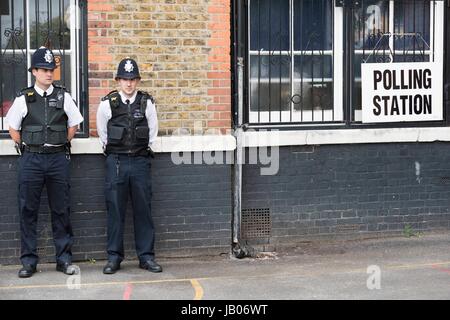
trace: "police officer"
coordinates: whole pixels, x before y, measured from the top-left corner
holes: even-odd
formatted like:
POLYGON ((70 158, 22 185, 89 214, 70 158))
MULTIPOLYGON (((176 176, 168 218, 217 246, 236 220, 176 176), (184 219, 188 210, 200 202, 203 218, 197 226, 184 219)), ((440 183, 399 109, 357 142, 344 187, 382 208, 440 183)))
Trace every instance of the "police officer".
POLYGON ((161 272, 162 268, 154 259, 154 227, 151 215, 151 188, 150 165, 151 146, 157 137, 158 127, 157 116, 153 98, 146 92, 136 90, 141 78, 136 61, 130 58, 120 60, 115 78, 120 90, 111 92, 101 100, 97 113, 97 131, 107 157, 106 162, 105 194, 107 211, 107 247, 108 261, 102 272, 106 274, 113 274, 120 269, 120 265, 124 257, 123 234, 128 195, 130 194, 133 208, 136 251, 139 259, 139 267, 152 272, 161 272))
POLYGON ((73 100, 64 88, 53 84, 55 64, 55 59, 52 51, 42 46, 33 54, 29 70, 35 78, 35 85, 22 90, 14 102, 6 117, 9 127, 10 136, 15 142, 20 155, 18 163, 18 193, 21 235, 21 262, 23 266, 17 275, 22 278, 30 277, 35 273, 38 262, 37 248, 37 221, 41 195, 44 183, 47 189, 48 198, 51 214, 52 228, 56 254, 56 270, 70 275, 75 273, 75 268, 71 265, 73 236, 70 220, 69 181, 69 168, 70 156, 68 152, 69 144, 83 118, 73 100))

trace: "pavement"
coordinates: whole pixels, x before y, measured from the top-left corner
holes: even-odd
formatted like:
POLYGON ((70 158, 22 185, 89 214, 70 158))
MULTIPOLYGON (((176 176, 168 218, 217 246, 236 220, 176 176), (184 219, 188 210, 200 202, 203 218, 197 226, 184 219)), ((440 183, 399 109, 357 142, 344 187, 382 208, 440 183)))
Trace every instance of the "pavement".
POLYGON ((75 263, 80 269, 80 274, 68 276, 56 271, 54 264, 39 264, 37 273, 31 278, 21 279, 16 276, 20 266, 0 266, 0 300, 91 300, 251 300, 363 300, 385 299, 392 300, 407 299, 446 300, 450 298, 450 232, 442 232, 416 235, 412 237, 398 237, 352 241, 327 241, 303 243, 272 253, 262 253, 253 258, 236 259, 228 255, 185 258, 159 258, 158 262, 163 266, 163 273, 151 273, 138 267, 137 260, 126 260, 115 275, 105 275, 101 272, 106 261, 95 261, 75 263))

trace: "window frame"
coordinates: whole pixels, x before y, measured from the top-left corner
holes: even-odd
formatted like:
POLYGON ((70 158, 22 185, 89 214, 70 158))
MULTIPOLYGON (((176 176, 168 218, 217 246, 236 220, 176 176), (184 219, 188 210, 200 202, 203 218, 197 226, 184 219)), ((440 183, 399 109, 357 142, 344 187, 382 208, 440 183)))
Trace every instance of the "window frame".
MULTIPOLYGON (((296 50, 293 48, 294 44, 294 33, 295 31, 294 18, 295 13, 294 0, 289 0, 289 50, 250 50, 251 44, 251 32, 250 28, 251 12, 250 6, 252 0, 248 0, 247 9, 247 30, 248 48, 246 56, 247 65, 246 72, 249 76, 246 82, 248 87, 247 91, 250 92, 252 79, 251 76, 251 60, 252 56, 256 57, 267 56, 270 58, 273 53, 289 57, 291 62, 290 67, 289 80, 291 97, 295 96, 295 89, 296 82, 319 83, 316 79, 321 79, 313 77, 309 81, 302 78, 295 78, 295 64, 296 57, 322 55, 331 56, 331 78, 325 81, 332 83, 332 108, 329 110, 317 110, 305 111, 306 115, 310 115, 311 121, 303 121, 304 116, 303 111, 299 115, 301 121, 290 121, 291 124, 299 123, 303 125, 322 125, 332 123, 338 124, 343 122, 343 107, 342 102, 343 82, 334 80, 342 78, 343 70, 343 64, 338 62, 343 60, 343 42, 342 33, 335 31, 337 26, 343 24, 343 16, 341 10, 332 3, 333 27, 331 31, 332 41, 332 45, 331 49, 315 50, 318 54, 304 50, 296 50), (321 119, 320 123, 313 119, 321 119), (329 121, 323 120, 327 118, 331 119, 329 121)), ((294 103, 291 98, 289 111, 251 111, 251 94, 248 93, 247 98, 246 118, 250 125, 266 124, 269 125, 281 125, 287 123, 282 121, 275 122, 271 122, 272 118, 278 114, 280 120, 287 117, 293 119, 294 103), (270 121, 260 121, 254 122, 251 120, 256 117, 260 120, 262 117, 270 121)), ((261 84, 261 76, 256 80, 261 84)), ((269 76, 265 81, 271 81, 269 76)), ((324 78, 322 78, 322 84, 324 82, 324 78)))
MULTIPOLYGON (((88 98, 88 80, 87 31, 88 27, 87 20, 87 0, 69 0, 69 9, 73 14, 70 15, 70 49, 65 49, 64 54, 70 56, 70 73, 71 87, 67 88, 76 102, 85 121, 80 124, 75 137, 84 138, 89 137, 89 121, 88 98)), ((0 49, 2 55, 10 51, 25 52, 27 68, 31 65, 31 57, 37 48, 31 48, 31 42, 30 7, 29 2, 32 0, 23 0, 24 20, 25 49, 0 49)), ((0 128, 0 139, 9 138, 7 124, 4 122, 5 128, 0 128)), ((27 86, 31 86, 33 82, 33 78, 30 72, 27 72, 27 86)))
MULTIPOLYGON (((333 59, 335 82, 339 82, 342 87, 339 91, 335 84, 334 100, 342 101, 343 122, 325 122, 303 123, 275 122, 269 123, 250 123, 250 67, 249 63, 250 51, 250 0, 246 0, 243 4, 234 3, 234 14, 238 18, 235 26, 238 30, 234 34, 236 45, 233 59, 235 99, 233 101, 234 119, 237 124, 238 81, 237 83, 237 56, 244 57, 244 127, 256 129, 277 129, 286 130, 297 129, 301 130, 320 129, 365 128, 391 128, 414 127, 432 127, 447 126, 450 121, 448 115, 450 111, 446 107, 449 103, 444 90, 443 102, 444 108, 443 120, 435 121, 378 123, 372 124, 357 122, 353 119, 353 100, 351 96, 353 92, 354 73, 353 66, 349 62, 354 63, 354 48, 353 35, 350 31, 353 25, 353 12, 354 8, 353 1, 333 0, 335 20, 334 26, 341 22, 340 33, 333 29, 333 42, 335 54, 333 59), (341 66, 341 72, 337 72, 336 66, 341 66), (244 11, 244 17, 239 18, 242 14, 239 10, 244 11), (335 52, 342 52, 341 57, 335 52), (242 28, 247 31, 242 32, 242 28)), ((441 60, 444 71, 444 89, 448 87, 449 78, 448 66, 444 59, 444 53, 448 56, 449 36, 446 32, 449 28, 447 18, 450 10, 443 1, 437 0, 436 18, 434 26, 435 50, 435 61, 441 60), (442 40, 438 41, 439 36, 442 40)), ((433 24, 430 20, 430 36, 433 36, 433 24)), ((394 19, 394 15, 390 14, 390 20, 394 19)), ((394 0, 390 0, 390 7, 394 0)), ((434 12, 432 7, 430 13, 434 12)))
MULTIPOLYGON (((435 1, 429 0, 430 4, 429 20, 430 26, 429 32, 430 38, 429 49, 424 51, 423 53, 430 56, 430 62, 436 62, 443 70, 444 66, 444 8, 445 10, 443 1, 435 1), (437 8, 432 8, 432 3, 436 4, 437 8), (442 41, 438 41, 437 37, 440 37, 442 41)), ((385 0, 390 2, 388 5, 389 9, 389 17, 388 22, 390 34, 395 34, 395 0, 385 0)), ((355 124, 362 124, 361 120, 362 118, 362 109, 355 104, 352 105, 351 122, 355 124)), ((395 39, 391 36, 389 39, 389 47, 395 55, 399 55, 401 56, 406 52, 403 50, 397 50, 394 43, 395 39)), ((370 51, 372 50, 358 49, 359 50, 354 49, 354 55, 358 54, 364 56, 364 51, 370 51)), ((361 83, 361 77, 357 78, 355 75, 353 78, 353 87, 357 82, 361 83)), ((409 53, 414 53, 422 51, 417 49, 413 51, 406 51, 409 53)), ((446 120, 445 114, 445 110, 443 110, 443 120, 439 120, 438 122, 446 120)), ((432 122, 436 123, 436 121, 418 121, 417 123, 422 123, 432 122)), ((352 94, 354 95, 356 90, 353 89, 352 94)), ((393 56, 389 54, 391 61, 393 56)), ((395 124, 400 122, 392 122, 395 124)), ((355 58, 354 64, 357 60, 355 58)), ((385 124, 384 122, 379 125, 385 124)), ((444 102, 444 97, 442 97, 442 98, 444 102)))

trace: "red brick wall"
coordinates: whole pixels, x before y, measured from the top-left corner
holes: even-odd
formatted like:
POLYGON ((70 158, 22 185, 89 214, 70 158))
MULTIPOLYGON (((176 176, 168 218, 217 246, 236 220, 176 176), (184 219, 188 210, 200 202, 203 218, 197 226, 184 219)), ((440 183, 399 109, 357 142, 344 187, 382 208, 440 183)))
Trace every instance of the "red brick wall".
POLYGON ((101 97, 117 87, 114 78, 118 62, 128 56, 137 60, 142 78, 140 88, 149 92, 153 95, 157 103, 160 131, 160 135, 167 135, 173 132, 192 133, 194 128, 225 130, 230 128, 231 121, 230 24, 230 0, 153 0, 148 2, 137 0, 122 1, 88 0, 88 41, 90 130, 92 135, 96 135, 96 113, 101 97))

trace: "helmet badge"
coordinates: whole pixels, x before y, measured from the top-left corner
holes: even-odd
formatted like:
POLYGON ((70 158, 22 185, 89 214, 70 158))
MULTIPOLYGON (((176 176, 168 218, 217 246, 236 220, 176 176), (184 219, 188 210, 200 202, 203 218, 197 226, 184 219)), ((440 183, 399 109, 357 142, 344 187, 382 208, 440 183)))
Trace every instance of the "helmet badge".
POLYGON ((132 72, 134 68, 133 64, 132 64, 131 60, 127 60, 125 65, 124 66, 125 71, 128 72, 132 72))
POLYGON ((51 50, 46 50, 46 52, 44 56, 44 58, 47 63, 51 63, 53 61, 53 57, 50 51, 51 50))

